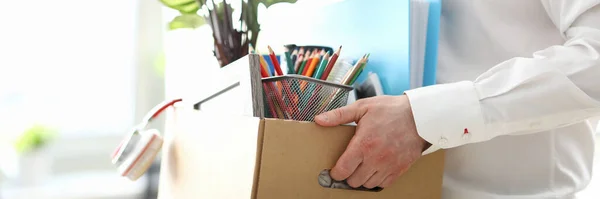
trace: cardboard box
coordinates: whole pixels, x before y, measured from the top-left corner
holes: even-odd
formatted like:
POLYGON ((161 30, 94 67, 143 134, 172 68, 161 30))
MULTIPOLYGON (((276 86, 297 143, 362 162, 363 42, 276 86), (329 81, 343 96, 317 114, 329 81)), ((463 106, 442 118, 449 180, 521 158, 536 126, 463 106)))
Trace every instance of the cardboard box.
POLYGON ((316 199, 320 198, 339 199, 355 198, 384 199, 390 198, 435 199, 440 198, 443 172, 444 152, 440 151, 423 157, 391 186, 378 192, 324 187, 318 181, 322 171, 332 168, 345 149, 355 131, 355 126, 321 127, 314 123, 274 119, 265 119, 263 95, 258 55, 249 55, 223 68, 214 80, 198 85, 198 90, 192 91, 199 96, 187 98, 168 114, 162 154, 161 170, 159 186, 159 199, 179 199, 198 198, 221 199, 316 199))
POLYGON ((294 198, 311 199, 323 198, 336 199, 358 198, 381 199, 401 198, 420 199, 437 199, 441 197, 444 157, 444 152, 440 151, 424 156, 417 162, 391 186, 378 192, 326 188, 319 185, 318 178, 321 171, 332 168, 354 134, 355 126, 322 127, 310 122, 289 121, 274 119, 261 119, 257 117, 239 116, 202 111, 180 106, 175 109, 171 122, 167 124, 168 131, 163 148, 159 193, 159 199, 185 199, 189 198, 232 199, 254 198, 261 199, 290 199, 294 198))

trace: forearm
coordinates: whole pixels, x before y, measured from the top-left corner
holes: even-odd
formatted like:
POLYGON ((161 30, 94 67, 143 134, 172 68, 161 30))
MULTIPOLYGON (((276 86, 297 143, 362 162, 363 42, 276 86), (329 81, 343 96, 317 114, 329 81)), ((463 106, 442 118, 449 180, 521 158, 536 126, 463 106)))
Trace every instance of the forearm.
POLYGON ((529 58, 513 58, 497 65, 481 75, 474 81, 467 81, 433 86, 411 90, 406 92, 410 100, 416 125, 419 135, 432 144, 432 149, 424 153, 428 153, 438 148, 450 148, 469 143, 485 141, 501 135, 539 132, 575 123, 600 114, 600 63, 600 23, 588 19, 597 19, 600 15, 600 7, 596 6, 570 25, 564 31, 566 42, 562 45, 548 47, 535 53, 529 58))

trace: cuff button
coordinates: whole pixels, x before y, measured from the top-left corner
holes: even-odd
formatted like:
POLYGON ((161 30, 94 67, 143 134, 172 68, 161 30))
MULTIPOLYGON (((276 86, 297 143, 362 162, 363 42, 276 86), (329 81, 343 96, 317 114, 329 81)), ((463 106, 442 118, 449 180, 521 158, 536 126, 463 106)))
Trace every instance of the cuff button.
POLYGON ((469 140, 471 138, 471 134, 469 133, 465 134, 463 134, 462 137, 463 140, 469 140))
POLYGON ((441 148, 442 147, 446 145, 448 141, 446 138, 443 137, 439 139, 438 144, 441 148))

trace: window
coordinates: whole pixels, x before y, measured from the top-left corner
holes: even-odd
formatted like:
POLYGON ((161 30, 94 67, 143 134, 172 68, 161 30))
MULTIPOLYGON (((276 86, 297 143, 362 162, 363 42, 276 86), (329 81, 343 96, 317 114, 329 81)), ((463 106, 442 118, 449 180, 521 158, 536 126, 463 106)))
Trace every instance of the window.
MULTIPOLYGON (((71 197, 80 198, 82 193, 88 197, 101 197, 128 198, 145 190, 144 181, 132 182, 120 177, 108 158, 118 143, 137 120, 135 118, 146 112, 164 97, 162 77, 156 73, 155 63, 161 47, 163 27, 160 23, 160 1, 135 1, 112 0, 99 1, 79 0, 29 0, 25 1, 0 1, 0 188, 0 198, 12 198, 13 194, 30 198, 23 194, 38 194, 60 198, 71 197), (41 155, 52 159, 36 168, 24 167, 25 163, 10 150, 14 138, 32 123, 46 124, 57 130, 60 137, 41 155), (50 177, 44 183, 22 189, 22 172, 50 177), (95 186, 82 187, 77 182, 99 183, 95 186), (64 191, 56 191, 55 186, 61 186, 64 191)), ((21 155, 35 158, 37 153, 21 155)))
POLYGON ((53 1, 32 0, 28 1, 0 1, 0 25, 2 29, 0 36, 0 108, 0 134, 11 135, 18 133, 30 123, 43 123, 57 128, 61 135, 75 134, 80 135, 121 133, 133 124, 135 91, 134 84, 134 53, 137 1, 110 0, 102 1, 60 0, 53 1))

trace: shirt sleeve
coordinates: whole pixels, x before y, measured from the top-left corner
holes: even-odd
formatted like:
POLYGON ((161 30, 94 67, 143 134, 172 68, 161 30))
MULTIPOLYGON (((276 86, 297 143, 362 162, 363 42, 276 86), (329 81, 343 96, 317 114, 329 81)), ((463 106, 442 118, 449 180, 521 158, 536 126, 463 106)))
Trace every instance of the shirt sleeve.
POLYGON ((502 62, 479 76, 476 80, 436 85, 414 89, 405 92, 410 101, 418 133, 423 138, 433 145, 422 154, 427 154, 440 149, 450 148, 470 143, 486 141, 501 135, 534 133, 569 125, 600 115, 600 21, 600 0, 543 0, 542 3, 550 17, 567 41, 562 45, 552 46, 534 53, 530 58, 519 57, 502 62))

